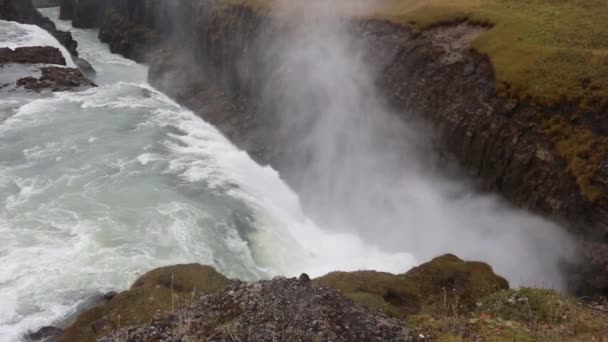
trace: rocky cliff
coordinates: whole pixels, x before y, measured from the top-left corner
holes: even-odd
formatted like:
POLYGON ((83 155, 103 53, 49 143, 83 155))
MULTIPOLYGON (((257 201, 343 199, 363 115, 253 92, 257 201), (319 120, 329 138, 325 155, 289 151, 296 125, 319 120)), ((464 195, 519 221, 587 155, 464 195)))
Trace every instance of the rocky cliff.
MULTIPOLYGON (((418 33, 407 26, 380 20, 357 19, 350 28, 375 49, 369 55, 380 70, 378 84, 394 109, 403 118, 413 115, 430 120, 437 127, 439 146, 447 157, 457 160, 473 175, 482 180, 485 189, 499 192, 515 204, 546 215, 566 225, 583 240, 584 262, 572 279, 578 293, 608 294, 608 194, 606 182, 608 171, 603 162, 608 152, 603 118, 607 110, 600 102, 583 105, 564 100, 550 105, 499 93, 492 62, 485 56, 477 53, 471 48, 471 42, 480 27, 465 23, 447 23, 418 33)), ((268 40, 286 28, 269 21, 266 12, 253 6, 218 0, 201 2, 195 1, 166 2, 151 0, 63 0, 61 12, 79 22, 81 17, 100 26, 100 39, 109 43, 113 51, 151 64, 150 82, 203 116, 258 160, 281 169, 285 159, 281 145, 275 143, 277 120, 269 105, 258 103, 259 85, 272 66, 267 61, 273 59, 257 45, 260 39, 268 40)))

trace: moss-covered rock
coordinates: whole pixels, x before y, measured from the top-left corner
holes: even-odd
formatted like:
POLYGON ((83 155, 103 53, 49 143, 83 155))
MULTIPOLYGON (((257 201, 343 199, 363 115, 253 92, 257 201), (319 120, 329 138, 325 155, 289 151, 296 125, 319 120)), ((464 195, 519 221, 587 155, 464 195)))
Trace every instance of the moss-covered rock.
POLYGON ((195 264, 185 264, 158 268, 147 273, 137 279, 129 290, 119 293, 106 304, 94 307, 81 314, 65 331, 60 340, 67 342, 76 341, 80 342, 93 341, 121 327, 148 323, 156 313, 170 312, 186 305, 202 294, 218 291, 229 283, 229 279, 218 272, 212 267, 195 264))
POLYGON ((334 272, 317 279, 320 284, 338 289, 345 295, 357 302, 368 307, 380 310, 391 316, 403 318, 423 311, 428 312, 445 312, 473 308, 482 297, 501 290, 508 289, 508 282, 503 278, 495 274, 490 266, 481 262, 466 262, 453 255, 448 254, 441 256, 419 266, 401 275, 370 271, 346 272, 334 272))
POLYGON ((450 304, 449 301, 461 307, 471 308, 483 297, 495 292, 509 288, 509 284, 503 277, 496 275, 490 265, 482 262, 472 261, 464 261, 454 255, 446 254, 412 269, 403 275, 410 287, 425 298, 425 304, 437 308, 450 304))
POLYGON ((394 317, 402 318, 412 314, 418 313, 422 308, 423 299, 408 282, 404 277, 388 273, 372 271, 358 271, 356 272, 333 272, 315 280, 319 284, 337 289, 343 294, 359 304, 382 311, 388 315, 394 317))

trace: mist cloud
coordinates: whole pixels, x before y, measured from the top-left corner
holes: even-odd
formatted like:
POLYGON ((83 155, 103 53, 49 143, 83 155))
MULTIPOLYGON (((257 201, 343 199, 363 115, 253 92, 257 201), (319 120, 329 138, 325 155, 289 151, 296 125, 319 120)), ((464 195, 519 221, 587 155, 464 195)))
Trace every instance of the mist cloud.
POLYGON ((441 167, 433 150, 432 132, 425 123, 401 120, 387 105, 375 84, 377 68, 365 58, 371 47, 349 29, 349 23, 342 14, 346 11, 363 11, 365 2, 316 1, 298 2, 276 1, 274 25, 282 26, 281 34, 273 35, 271 40, 260 36, 259 48, 266 53, 267 73, 263 78, 264 87, 261 95, 267 107, 279 114, 281 144, 287 157, 283 160, 286 177, 299 193, 307 211, 324 229, 353 232, 386 250, 412 253, 421 262, 443 253, 454 253, 463 258, 486 261, 514 284, 564 288, 565 284, 560 267, 560 261, 574 258, 572 243, 564 230, 553 223, 525 211, 513 208, 496 196, 477 193, 469 179, 451 174, 441 167))

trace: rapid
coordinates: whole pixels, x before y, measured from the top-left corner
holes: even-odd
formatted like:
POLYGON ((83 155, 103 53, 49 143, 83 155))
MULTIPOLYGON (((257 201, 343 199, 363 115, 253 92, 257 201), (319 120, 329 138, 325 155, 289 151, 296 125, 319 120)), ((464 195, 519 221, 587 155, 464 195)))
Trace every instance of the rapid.
MULTIPOLYGON (((406 253, 388 253, 354 235, 321 229, 302 212, 298 197, 272 168, 259 166, 244 152, 237 149, 213 127, 147 84, 147 67, 110 53, 107 46, 98 42, 96 30, 71 29, 68 22, 58 21, 58 8, 43 10, 62 29, 69 29, 79 43, 79 52, 96 70, 98 87, 78 92, 62 92, 37 95, 23 92, 2 93, 0 101, 0 268, 0 341, 16 341, 28 330, 47 325, 63 325, 95 296, 105 291, 125 289, 142 273, 158 266, 193 262, 212 265, 227 276, 248 280, 307 272, 313 276, 336 270, 374 269, 392 272, 403 272, 420 261, 406 253)), ((20 29, 0 30, 0 40, 35 46, 55 44, 44 32, 22 25, 20 29)))

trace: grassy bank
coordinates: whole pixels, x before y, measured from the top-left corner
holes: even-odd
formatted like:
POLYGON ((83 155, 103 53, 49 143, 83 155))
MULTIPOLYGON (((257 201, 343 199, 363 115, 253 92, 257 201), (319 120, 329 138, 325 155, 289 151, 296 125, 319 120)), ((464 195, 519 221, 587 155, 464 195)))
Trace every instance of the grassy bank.
MULTIPOLYGON (((562 100, 587 103, 607 102, 608 96, 608 18, 608 1, 600 0, 384 0, 365 5, 365 16, 408 25, 420 31, 442 24, 464 21, 486 25, 492 27, 473 42, 473 46, 478 52, 488 55, 495 69, 498 88, 503 95, 532 98, 545 105, 554 104, 562 100)), ((231 4, 246 4, 257 9, 266 9, 281 1, 265 0, 223 0, 231 4)))
POLYGON ((500 90, 524 97, 528 96, 546 103, 553 103, 564 98, 576 101, 585 101, 608 98, 608 20, 608 2, 601 0, 389 0, 374 15, 401 23, 407 23, 421 30, 443 23, 464 20, 492 25, 491 29, 474 41, 473 45, 476 50, 489 56, 495 69, 500 90))

